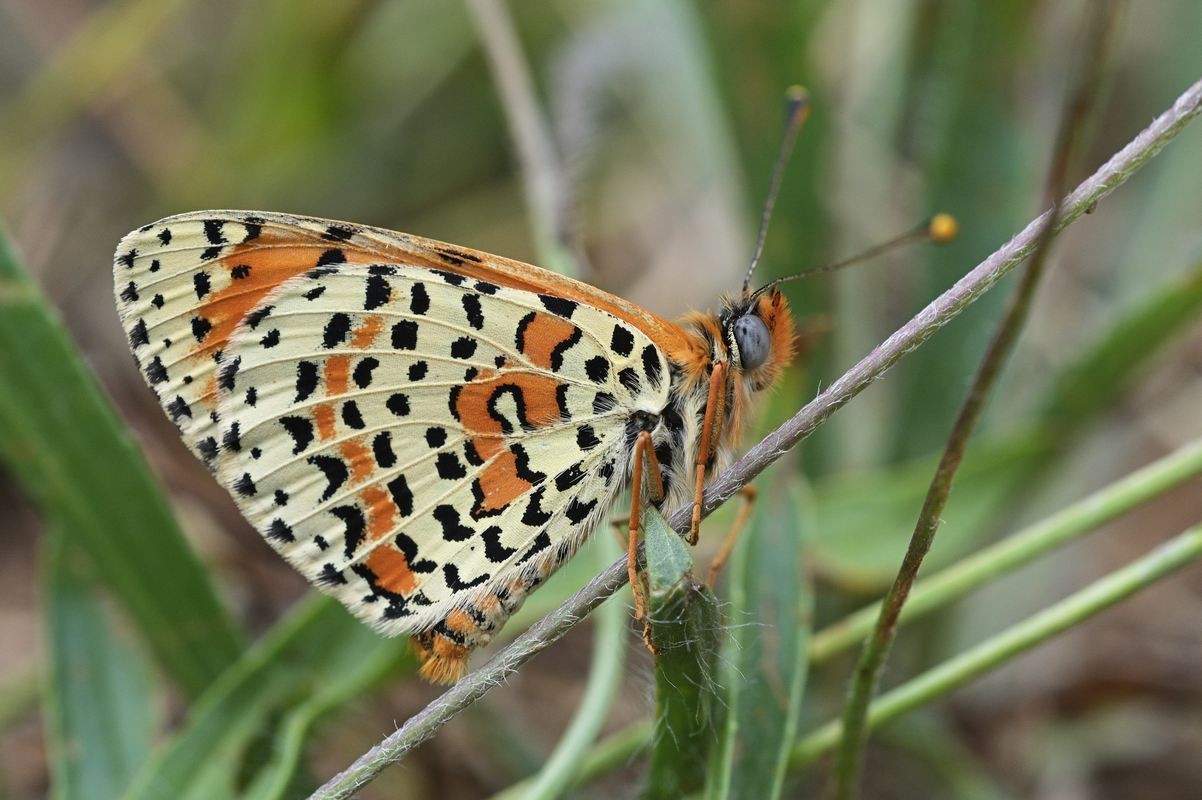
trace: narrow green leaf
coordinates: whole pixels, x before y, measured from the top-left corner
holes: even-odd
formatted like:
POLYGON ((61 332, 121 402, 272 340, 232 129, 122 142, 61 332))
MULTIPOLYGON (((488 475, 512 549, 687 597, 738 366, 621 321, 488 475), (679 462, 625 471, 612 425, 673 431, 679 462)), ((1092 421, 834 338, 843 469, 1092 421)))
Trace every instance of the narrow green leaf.
POLYGON ((48 517, 93 560, 98 579, 108 587, 135 622, 158 662, 187 694, 196 695, 239 655, 242 645, 239 633, 219 602, 211 583, 179 528, 155 480, 46 301, 23 270, 3 230, 0 230, 0 460, 17 476, 48 517))
POLYGON ((687 547, 654 508, 648 508, 643 522, 648 576, 651 587, 649 602, 655 646, 659 652, 655 668, 657 705, 655 737, 645 798, 677 798, 703 788, 709 751, 717 738, 715 715, 717 711, 716 677, 721 638, 721 618, 716 599, 708 587, 694 582, 691 571, 692 559, 687 547))
POLYGON ((711 798, 742 798, 772 800, 781 794, 790 751, 796 735, 808 667, 813 600, 804 565, 805 538, 814 530, 811 499, 800 481, 776 481, 775 489, 759 502, 749 530, 744 533, 730 563, 726 617, 733 631, 728 641, 722 676, 725 717, 720 746, 715 749, 707 795, 711 798))
POLYGON ((324 713, 345 703, 412 657, 405 642, 384 638, 354 619, 331 599, 314 594, 305 600, 228 671, 194 705, 182 729, 159 749, 137 778, 128 799, 171 797, 181 800, 252 796, 258 798, 284 797, 297 769, 307 731, 324 713), (254 746, 264 739, 276 742, 267 764, 255 763, 254 746))
POLYGON ((139 650, 116 631, 109 612, 87 571, 84 557, 57 529, 45 537, 43 589, 49 674, 45 688, 48 722, 48 749, 51 755, 52 797, 58 800, 102 800, 119 797, 149 753, 153 733, 152 684, 139 650))

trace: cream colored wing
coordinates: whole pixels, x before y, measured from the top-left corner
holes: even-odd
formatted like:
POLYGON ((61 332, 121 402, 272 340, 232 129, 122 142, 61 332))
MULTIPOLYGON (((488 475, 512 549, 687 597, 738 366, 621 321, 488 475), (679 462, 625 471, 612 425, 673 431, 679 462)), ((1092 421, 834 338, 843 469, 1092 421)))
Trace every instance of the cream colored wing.
POLYGON ((299 261, 288 244, 289 264, 309 262, 308 272, 293 268, 283 281, 268 282, 271 249, 260 247, 241 264, 229 254, 263 235, 245 214, 236 220, 177 219, 166 243, 162 223, 124 241, 115 268, 122 312, 135 354, 164 407, 262 534, 310 580, 387 633, 423 631, 496 586, 570 555, 623 486, 632 434, 626 424, 637 411, 657 414, 667 405, 667 361, 649 337, 624 319, 585 303, 422 266, 322 262, 320 227, 311 231, 318 243, 299 261))

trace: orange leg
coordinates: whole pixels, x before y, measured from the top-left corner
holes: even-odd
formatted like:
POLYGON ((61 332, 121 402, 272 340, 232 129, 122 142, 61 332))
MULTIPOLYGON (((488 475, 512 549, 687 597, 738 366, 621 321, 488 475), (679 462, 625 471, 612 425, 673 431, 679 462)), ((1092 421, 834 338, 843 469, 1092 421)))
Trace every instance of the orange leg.
POLYGON ((635 617, 643 622, 644 629, 643 634, 644 641, 651 653, 656 653, 651 637, 650 621, 647 613, 646 588, 638 569, 638 551, 644 471, 645 465, 650 473, 648 491, 649 499, 656 503, 661 502, 664 495, 661 471, 655 454, 651 433, 642 431, 635 442, 631 494, 632 505, 629 520, 629 537, 627 543, 627 564, 628 576, 635 602, 635 617))
POLYGON ((738 492, 743 501, 725 538, 722 545, 711 561, 707 575, 707 584, 713 588, 721 570, 725 565, 739 537, 751 516, 758 493, 754 487, 744 486, 738 492))
POLYGON ((727 366, 723 361, 714 364, 710 375, 705 416, 703 422, 701 436, 697 450, 695 488, 691 523, 687 540, 690 545, 695 545, 699 538, 706 467, 715 446, 715 441, 721 434, 725 413, 726 378, 727 366))

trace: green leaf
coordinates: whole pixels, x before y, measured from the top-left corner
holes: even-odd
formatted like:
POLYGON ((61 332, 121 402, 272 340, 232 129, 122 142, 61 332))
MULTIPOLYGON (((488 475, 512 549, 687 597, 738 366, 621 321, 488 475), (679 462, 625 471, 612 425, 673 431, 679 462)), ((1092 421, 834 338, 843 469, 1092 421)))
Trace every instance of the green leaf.
POLYGON ((813 599, 804 563, 805 539, 814 529, 811 501, 803 483, 776 481, 775 490, 759 502, 750 527, 742 536, 729 567, 728 604, 725 611, 733 632, 727 644, 722 677, 725 717, 720 746, 715 749, 707 795, 711 798, 742 798, 770 800, 780 796, 792 744, 796 736, 808 666, 808 647, 812 621, 813 599))
POLYGON ((83 361, 68 339, 56 315, 23 270, 4 232, 0 229, 0 459, 18 477, 49 519, 90 557, 99 580, 109 588, 134 621, 159 664, 190 695, 198 694, 239 655, 242 645, 239 633, 219 602, 209 579, 181 532, 155 480, 83 361))
POLYGON ((52 796, 58 800, 118 798, 149 754, 154 725, 150 682, 147 667, 137 649, 114 629, 109 611, 86 569, 86 558, 57 530, 45 537, 44 599, 49 676, 45 689, 48 718, 48 748, 51 754, 52 796))
POLYGON ((305 600, 228 671, 194 704, 182 729, 159 749, 137 778, 127 799, 172 797, 180 800, 234 797, 277 798, 286 796, 300 762, 306 734, 320 717, 366 690, 412 657, 405 643, 381 637, 330 599, 315 594, 305 600), (274 744, 265 763, 255 763, 263 740, 274 744))
POLYGON ((653 624, 653 638, 658 652, 655 669, 657 707, 655 737, 645 798, 676 798, 703 788, 708 754, 717 737, 715 716, 717 709, 716 676, 721 637, 721 618, 716 599, 708 587, 695 583, 691 572, 692 558, 686 545, 654 508, 649 507, 644 517, 646 567, 651 588, 649 606, 653 624))

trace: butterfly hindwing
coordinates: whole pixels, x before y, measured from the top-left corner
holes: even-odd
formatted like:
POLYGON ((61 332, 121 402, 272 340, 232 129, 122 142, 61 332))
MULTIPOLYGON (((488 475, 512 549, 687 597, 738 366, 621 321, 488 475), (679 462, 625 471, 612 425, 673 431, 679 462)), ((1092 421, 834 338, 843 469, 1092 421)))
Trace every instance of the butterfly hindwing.
POLYGON ((357 244, 363 234, 325 221, 227 214, 217 220, 196 215, 168 220, 126 238, 115 267, 119 295, 125 279, 136 286, 120 304, 134 352, 165 408, 261 533, 303 574, 363 618, 390 633, 426 630, 488 591, 569 556, 622 488, 628 442, 627 421, 636 410, 656 411, 667 402, 667 362, 651 337, 629 320, 579 300, 515 287, 511 274, 488 281, 487 264, 477 259, 470 276, 396 249, 357 244))

